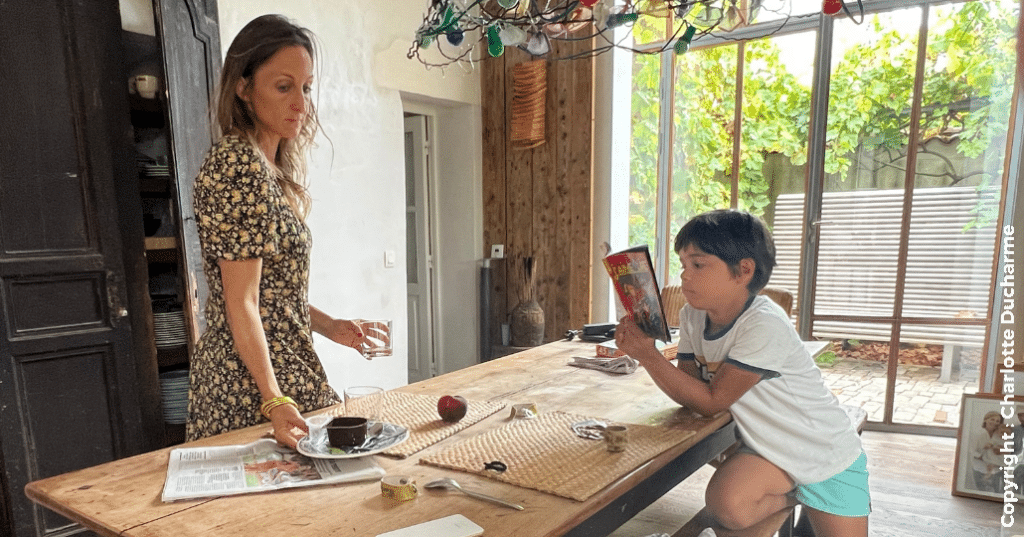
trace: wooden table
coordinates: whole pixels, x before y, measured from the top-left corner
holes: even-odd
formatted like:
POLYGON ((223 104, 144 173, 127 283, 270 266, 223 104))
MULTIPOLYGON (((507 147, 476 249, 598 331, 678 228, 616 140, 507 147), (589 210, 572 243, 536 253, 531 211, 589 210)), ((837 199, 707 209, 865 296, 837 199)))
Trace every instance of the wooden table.
MULTIPOLYGON (((541 412, 557 410, 621 422, 663 426, 695 431, 694 435, 581 502, 465 473, 418 464, 420 457, 507 423, 509 410, 502 411, 404 460, 377 455, 377 462, 391 475, 410 475, 420 485, 443 475, 451 475, 467 488, 522 504, 525 511, 514 511, 451 492, 421 489, 417 498, 403 503, 383 499, 377 482, 315 487, 169 503, 159 501, 167 466, 169 448, 29 483, 25 492, 30 499, 104 536, 162 537, 196 535, 369 536, 456 513, 463 514, 484 528, 486 536, 595 536, 611 532, 732 444, 736 440, 735 427, 727 413, 705 419, 671 401, 657 388, 642 368, 627 376, 567 366, 572 356, 593 356, 594 344, 560 341, 396 389, 405 392, 431 395, 458 394, 470 399, 536 404, 541 412)), ((187 446, 245 444, 270 431, 265 424, 205 439, 187 446)))

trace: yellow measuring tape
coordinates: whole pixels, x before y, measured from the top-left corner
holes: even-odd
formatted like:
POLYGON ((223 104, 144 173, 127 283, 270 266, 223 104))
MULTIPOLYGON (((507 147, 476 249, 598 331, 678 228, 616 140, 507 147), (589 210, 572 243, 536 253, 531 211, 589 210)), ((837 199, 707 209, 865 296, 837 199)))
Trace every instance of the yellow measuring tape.
POLYGON ((381 481, 381 486, 382 496, 387 499, 398 501, 405 501, 413 499, 417 496, 418 491, 414 481, 409 476, 385 476, 381 481))

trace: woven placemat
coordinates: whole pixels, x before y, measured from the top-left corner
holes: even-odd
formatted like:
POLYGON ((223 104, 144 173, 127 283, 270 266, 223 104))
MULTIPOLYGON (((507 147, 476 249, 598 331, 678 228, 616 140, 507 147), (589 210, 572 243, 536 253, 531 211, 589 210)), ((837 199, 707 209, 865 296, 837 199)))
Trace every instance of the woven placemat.
POLYGON ((401 444, 384 452, 383 454, 404 458, 452 435, 480 421, 504 408, 506 403, 468 400, 467 415, 458 422, 448 423, 441 420, 437 411, 437 402, 440 397, 389 391, 384 393, 383 410, 383 421, 400 425, 409 429, 409 438, 401 444))
POLYGON ((435 454, 420 459, 420 463, 479 474, 501 481, 580 501, 584 501, 597 492, 659 454, 692 436, 694 432, 645 425, 623 424, 628 428, 629 442, 624 452, 608 452, 603 441, 585 439, 576 435, 571 428, 572 424, 589 418, 558 412, 549 412, 530 420, 517 419, 505 426, 463 441, 435 454), (485 470, 484 464, 496 460, 506 463, 508 470, 501 473, 485 470))

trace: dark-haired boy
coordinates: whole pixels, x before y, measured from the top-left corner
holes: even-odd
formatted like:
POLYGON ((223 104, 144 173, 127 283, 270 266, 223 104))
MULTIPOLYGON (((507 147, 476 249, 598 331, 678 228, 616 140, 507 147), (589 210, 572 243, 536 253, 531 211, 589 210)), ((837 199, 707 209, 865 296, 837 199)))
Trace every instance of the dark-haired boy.
POLYGON ((722 526, 741 531, 796 503, 804 504, 817 537, 866 537, 870 507, 866 458, 855 428, 826 384, 783 309, 758 292, 767 284, 776 262, 773 238, 762 221, 746 212, 719 209, 697 216, 682 227, 673 245, 683 265, 682 286, 687 303, 680 312, 680 333, 676 367, 664 359, 651 340, 627 318, 621 320, 616 331, 617 347, 640 362, 661 390, 677 402, 708 416, 729 409, 736 424, 743 445, 716 470, 706 490, 706 506, 722 526))

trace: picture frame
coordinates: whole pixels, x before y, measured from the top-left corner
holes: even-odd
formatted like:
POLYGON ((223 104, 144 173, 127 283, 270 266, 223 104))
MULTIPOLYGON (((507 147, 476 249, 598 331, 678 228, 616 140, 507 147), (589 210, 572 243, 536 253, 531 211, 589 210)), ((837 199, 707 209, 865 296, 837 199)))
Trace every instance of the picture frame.
MULTIPOLYGON (((1024 447, 1024 425, 1018 419, 1015 407, 1011 409, 1014 416, 1008 419, 1002 415, 1008 412, 1002 409, 1002 396, 995 394, 963 394, 953 476, 952 491, 953 495, 1003 502, 1004 479, 1011 478, 1019 485, 1024 484, 1024 456, 1020 455, 1024 447), (1003 433, 1013 433, 1011 440, 1004 440, 1003 433), (1005 451, 1008 446, 1015 451, 1005 451)), ((1017 497, 1024 500, 1018 487, 1017 497)))

